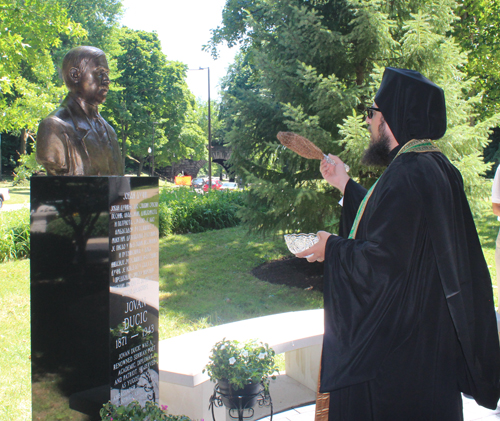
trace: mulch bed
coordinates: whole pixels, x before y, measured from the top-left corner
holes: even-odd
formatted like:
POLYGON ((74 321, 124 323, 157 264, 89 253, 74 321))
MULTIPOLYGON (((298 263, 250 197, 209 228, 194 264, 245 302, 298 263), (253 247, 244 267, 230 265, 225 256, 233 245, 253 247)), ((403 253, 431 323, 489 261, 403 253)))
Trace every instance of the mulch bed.
POLYGON ((280 284, 305 289, 323 291, 323 277, 324 263, 317 262, 309 263, 305 258, 289 257, 281 259, 267 262, 253 269, 252 274, 259 279, 275 284, 280 284))

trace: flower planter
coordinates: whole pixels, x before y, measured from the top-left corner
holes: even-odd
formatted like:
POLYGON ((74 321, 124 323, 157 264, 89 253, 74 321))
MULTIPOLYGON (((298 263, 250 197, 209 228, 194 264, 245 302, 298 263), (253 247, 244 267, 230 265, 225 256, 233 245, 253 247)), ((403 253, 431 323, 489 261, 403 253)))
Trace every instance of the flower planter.
POLYGON ((224 339, 215 344, 211 351, 210 360, 203 371, 207 371, 210 379, 216 384, 213 394, 210 398, 210 407, 214 418, 214 407, 226 406, 230 417, 236 419, 234 411, 238 412, 237 420, 242 421, 253 416, 253 408, 257 402, 261 405, 270 406, 272 415, 272 404, 268 390, 270 378, 274 378, 278 370, 274 361, 275 351, 266 344, 252 340, 241 342, 235 340, 228 340, 224 339), (252 415, 244 417, 245 410, 252 415), (232 384, 242 388, 237 390, 232 384))
POLYGON ((229 383, 227 379, 220 379, 218 382, 218 390, 222 401, 227 408, 240 410, 252 408, 256 403, 263 389, 262 383, 252 383, 247 385, 242 389, 234 389, 229 383))

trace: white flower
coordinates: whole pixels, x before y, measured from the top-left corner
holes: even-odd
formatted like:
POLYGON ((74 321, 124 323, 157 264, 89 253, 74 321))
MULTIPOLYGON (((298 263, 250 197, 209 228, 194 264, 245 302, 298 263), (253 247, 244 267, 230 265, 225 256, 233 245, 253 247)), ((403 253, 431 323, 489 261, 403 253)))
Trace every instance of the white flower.
POLYGON ((225 349, 225 344, 224 344, 220 347, 220 351, 221 350, 225 349))
POLYGON ((229 364, 232 365, 236 362, 236 359, 233 357, 232 356, 229 360, 229 364))
POLYGON ((258 356, 259 359, 263 359, 267 356, 267 352, 263 352, 265 353, 260 353, 258 356))
POLYGON ((247 350, 243 350, 241 353, 242 356, 246 358, 248 357, 248 352, 247 350))

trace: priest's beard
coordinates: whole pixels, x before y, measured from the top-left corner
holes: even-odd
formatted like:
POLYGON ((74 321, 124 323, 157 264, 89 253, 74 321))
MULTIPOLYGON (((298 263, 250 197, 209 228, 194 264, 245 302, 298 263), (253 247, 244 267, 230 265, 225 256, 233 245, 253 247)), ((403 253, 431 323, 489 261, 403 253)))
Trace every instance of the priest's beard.
POLYGON ((361 163, 368 166, 388 166, 390 162, 389 154, 391 150, 390 146, 390 142, 389 138, 386 133, 385 126, 386 122, 384 120, 379 124, 378 131, 379 134, 378 139, 374 139, 372 134, 372 136, 368 149, 366 149, 362 158, 361 163))

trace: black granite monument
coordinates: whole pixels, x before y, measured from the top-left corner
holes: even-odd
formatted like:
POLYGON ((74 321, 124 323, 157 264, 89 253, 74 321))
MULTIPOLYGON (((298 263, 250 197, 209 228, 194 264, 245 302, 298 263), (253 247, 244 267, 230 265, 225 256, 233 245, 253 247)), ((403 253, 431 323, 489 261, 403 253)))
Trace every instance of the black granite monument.
POLYGON ((133 400, 159 402, 158 337, 159 284, 158 241, 158 178, 56 176, 51 177, 33 177, 31 181, 31 306, 33 419, 50 421, 61 419, 89 421, 100 420, 99 411, 108 400, 117 405, 126 405, 133 400))

